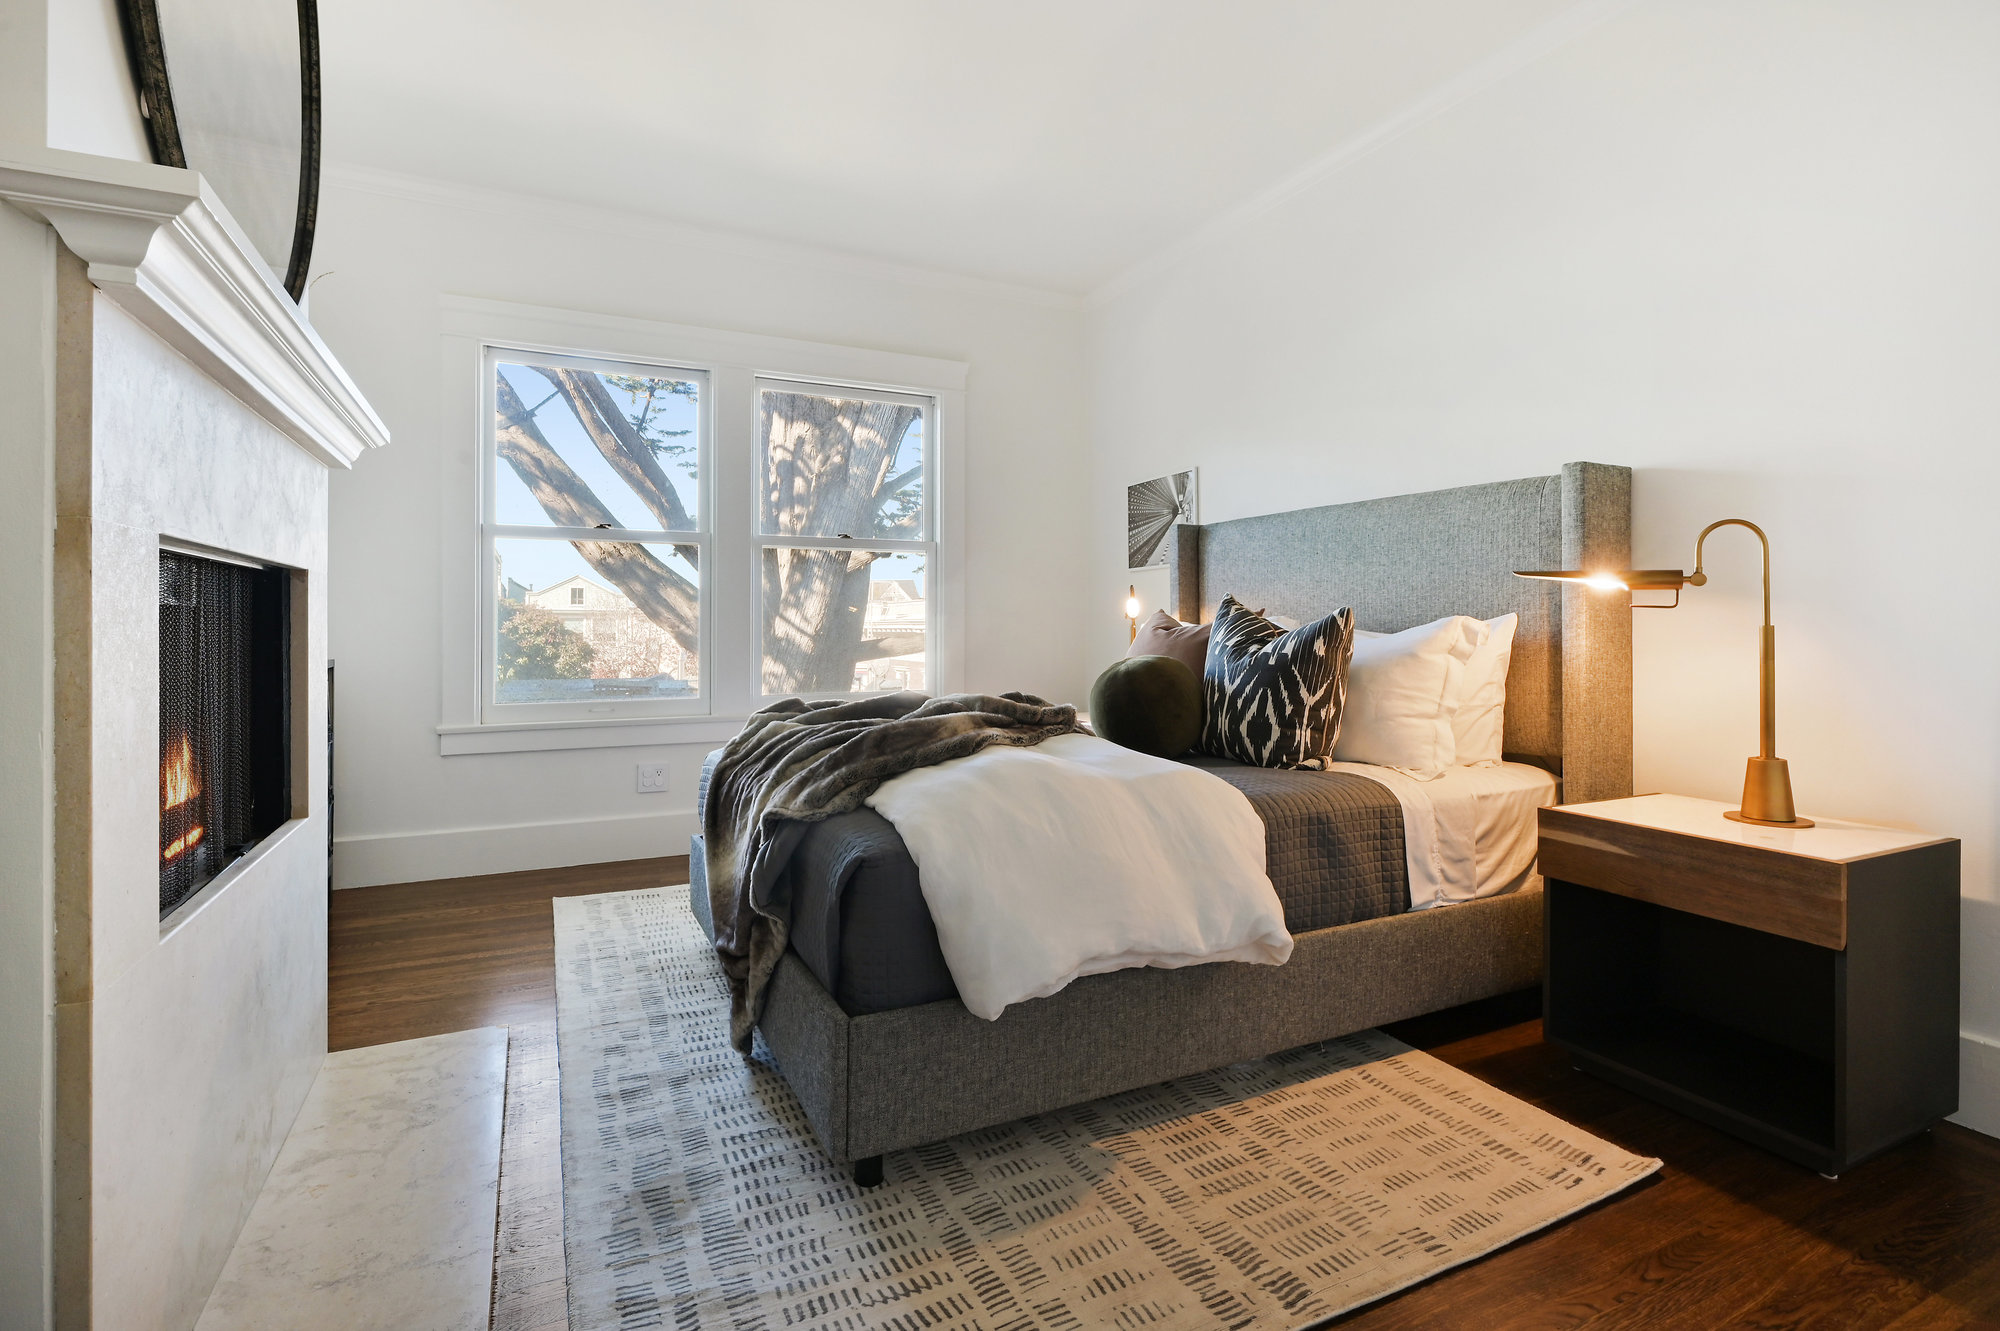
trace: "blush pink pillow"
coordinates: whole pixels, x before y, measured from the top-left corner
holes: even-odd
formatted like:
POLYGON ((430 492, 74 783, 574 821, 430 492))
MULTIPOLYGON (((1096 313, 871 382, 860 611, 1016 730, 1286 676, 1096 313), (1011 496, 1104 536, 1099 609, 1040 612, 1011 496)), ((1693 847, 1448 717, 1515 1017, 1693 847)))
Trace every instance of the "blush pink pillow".
POLYGON ((1140 624, 1127 656, 1160 655, 1172 657, 1186 664, 1199 679, 1203 676, 1211 629, 1209 624, 1190 625, 1182 623, 1162 610, 1140 624))

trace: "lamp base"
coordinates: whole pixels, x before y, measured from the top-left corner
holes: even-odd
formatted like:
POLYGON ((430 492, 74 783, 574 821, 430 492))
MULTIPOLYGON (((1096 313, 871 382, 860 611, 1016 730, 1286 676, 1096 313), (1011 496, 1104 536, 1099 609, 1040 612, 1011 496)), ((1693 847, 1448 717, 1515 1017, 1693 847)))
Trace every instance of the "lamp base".
POLYGON ((1787 764, 1782 758, 1751 757, 1747 763, 1741 808, 1724 815, 1732 820, 1759 825, 1796 828, 1813 826, 1812 821, 1797 818, 1787 764))
POLYGON ((1816 825, 1811 819, 1797 818, 1784 822, 1747 817, 1739 811, 1726 811, 1723 816, 1732 821, 1763 826, 1793 828, 1809 828, 1816 825))

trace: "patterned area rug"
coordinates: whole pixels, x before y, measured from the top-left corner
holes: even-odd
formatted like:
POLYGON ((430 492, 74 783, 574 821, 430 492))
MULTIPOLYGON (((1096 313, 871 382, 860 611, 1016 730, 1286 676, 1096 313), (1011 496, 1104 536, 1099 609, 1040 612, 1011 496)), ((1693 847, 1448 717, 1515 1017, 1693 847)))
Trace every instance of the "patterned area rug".
POLYGON ((886 1331, 1112 1327, 1303 1328, 1476 1258, 1609 1196, 1658 1168, 1374 1030, 887 1156, 885 1186, 861 1191, 821 1153, 795 1100, 760 1044, 749 1062, 729 1048, 724 980, 680 888, 556 900, 563 1179, 571 1331, 648 1327, 886 1331))

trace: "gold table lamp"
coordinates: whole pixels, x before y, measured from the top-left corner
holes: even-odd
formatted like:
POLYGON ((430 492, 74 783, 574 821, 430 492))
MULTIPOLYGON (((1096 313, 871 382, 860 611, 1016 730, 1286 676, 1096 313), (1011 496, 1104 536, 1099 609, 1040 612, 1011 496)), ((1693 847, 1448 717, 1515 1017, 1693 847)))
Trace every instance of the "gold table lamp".
POLYGON ((1787 762, 1775 754, 1775 632, 1771 621, 1770 546, 1764 531, 1752 522, 1734 518, 1717 521, 1704 528, 1697 538, 1696 567, 1692 573, 1670 570, 1595 571, 1591 570, 1521 571, 1516 576, 1575 582, 1600 590, 1673 590, 1676 599, 1668 606, 1635 605, 1631 608, 1677 608, 1682 586, 1704 586, 1707 580, 1703 567, 1703 546, 1708 535, 1720 527, 1734 525, 1747 528, 1758 536, 1763 548, 1763 612, 1760 683, 1760 748, 1758 756, 1748 759, 1741 808, 1724 814, 1732 820, 1762 825, 1800 828, 1813 826, 1812 821, 1796 816, 1787 762))

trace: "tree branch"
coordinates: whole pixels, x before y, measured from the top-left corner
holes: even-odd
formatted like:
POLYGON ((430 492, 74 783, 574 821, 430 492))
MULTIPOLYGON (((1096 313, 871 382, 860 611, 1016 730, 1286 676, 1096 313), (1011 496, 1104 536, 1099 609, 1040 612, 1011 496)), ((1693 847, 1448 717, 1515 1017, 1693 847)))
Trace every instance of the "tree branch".
MULTIPOLYGON (((619 476, 643 502, 663 529, 673 531, 693 531, 695 524, 651 448, 619 410, 598 375, 588 370, 535 368, 564 396, 594 445, 619 476)), ((690 565, 699 568, 699 547, 695 545, 675 546, 677 551, 690 565)))
MULTIPOLYGON (((610 527, 620 525, 591 489, 550 446, 505 377, 497 381, 496 447, 554 524, 575 527, 610 527)), ((629 542, 572 541, 573 548, 685 650, 698 652, 699 589, 641 545, 629 542)))

